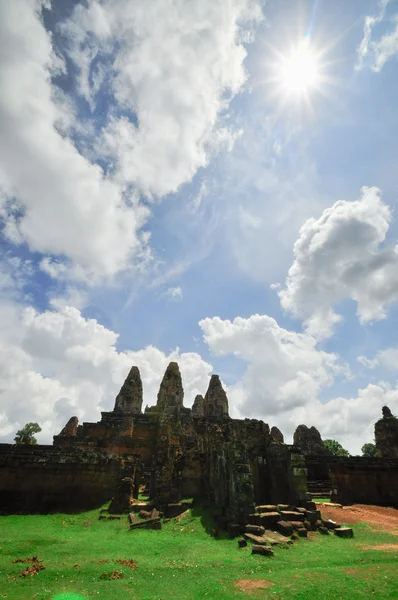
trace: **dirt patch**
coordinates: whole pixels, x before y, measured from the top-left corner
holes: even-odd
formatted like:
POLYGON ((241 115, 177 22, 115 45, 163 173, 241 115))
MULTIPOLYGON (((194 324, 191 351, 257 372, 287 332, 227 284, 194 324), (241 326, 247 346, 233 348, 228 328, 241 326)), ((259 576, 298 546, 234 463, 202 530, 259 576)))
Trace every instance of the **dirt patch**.
POLYGON ((32 558, 26 557, 28 558, 17 558, 12 561, 14 564, 17 563, 39 563, 43 561, 39 560, 37 556, 33 556, 32 558))
POLYGON ((372 506, 357 504, 340 508, 336 507, 328 507, 326 503, 319 506, 323 518, 328 518, 340 523, 352 524, 365 523, 369 523, 372 529, 377 530, 388 531, 394 535, 398 535, 398 510, 391 508, 372 506))
POLYGON ((394 551, 398 552, 398 544, 386 543, 385 544, 369 545, 362 546, 362 549, 365 550, 387 551, 394 551))
POLYGON ((115 571, 108 573, 104 572, 106 573, 101 574, 99 578, 102 580, 106 579, 107 580, 111 580, 120 579, 124 577, 124 575, 122 571, 115 570, 115 571))
POLYGON ((115 561, 116 562, 121 565, 123 566, 127 566, 133 569, 137 568, 137 562, 131 559, 128 560, 124 559, 120 559, 115 561))
POLYGON ((33 576, 37 574, 42 570, 46 568, 43 564, 39 563, 35 563, 25 569, 21 572, 20 577, 33 576))
POLYGON ((275 584, 266 580, 254 579, 240 579, 234 583, 234 586, 239 588, 243 592, 249 593, 253 592, 257 590, 267 589, 273 586, 275 584))

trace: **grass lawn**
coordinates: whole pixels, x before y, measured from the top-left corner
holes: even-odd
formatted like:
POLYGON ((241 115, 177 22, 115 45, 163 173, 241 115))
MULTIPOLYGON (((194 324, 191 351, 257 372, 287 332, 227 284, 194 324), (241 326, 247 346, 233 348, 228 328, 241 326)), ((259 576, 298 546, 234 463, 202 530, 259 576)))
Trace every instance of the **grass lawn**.
POLYGON ((287 549, 276 548, 273 559, 250 554, 250 548, 238 549, 237 540, 215 539, 208 534, 213 525, 207 515, 194 508, 193 513, 177 523, 173 520, 163 526, 161 531, 141 530, 129 531, 126 517, 119 521, 98 521, 98 510, 77 515, 15 516, 0 517, 0 597, 9 600, 117 600, 121 599, 154 600, 226 599, 247 597, 281 600, 398 600, 398 537, 385 533, 376 533, 365 524, 355 526, 355 539, 340 539, 333 535, 325 536, 317 533, 308 539, 301 539, 287 549), (47 567, 33 576, 20 577, 21 572, 30 564, 12 563, 15 559, 35 556, 47 567), (136 569, 116 562, 131 559, 136 562, 136 569), (241 580, 250 580, 243 584, 245 591, 233 584, 241 580), (110 579, 110 574, 116 571, 121 578, 110 579), (257 583, 264 587, 251 589, 257 583), (384 546, 380 549, 368 548, 372 546, 384 546))

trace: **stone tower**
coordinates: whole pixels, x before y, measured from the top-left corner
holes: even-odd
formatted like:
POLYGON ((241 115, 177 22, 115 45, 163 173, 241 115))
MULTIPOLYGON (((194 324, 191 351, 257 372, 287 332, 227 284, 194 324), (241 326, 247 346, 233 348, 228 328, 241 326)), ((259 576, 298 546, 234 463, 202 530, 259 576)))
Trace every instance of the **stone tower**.
POLYGON ((116 398, 115 403, 114 412, 121 413, 128 413, 141 414, 142 410, 143 394, 143 389, 140 374, 138 367, 133 366, 130 371, 119 393, 116 398))
POLYGON ((225 391, 222 386, 221 382, 218 375, 212 375, 210 380, 208 389, 204 398, 203 407, 204 416, 217 417, 229 416, 228 411, 228 399, 225 391))
POLYGON ((296 429, 294 433, 293 440, 294 445, 299 447, 305 456, 317 455, 324 456, 331 455, 331 453, 324 445, 319 431, 313 426, 309 428, 305 425, 301 424, 296 429))
POLYGON ((157 410, 164 410, 167 408, 182 408, 183 404, 184 392, 182 384, 182 380, 178 365, 176 362, 170 362, 166 370, 161 383, 157 398, 157 410))
POLYGON ((195 398, 192 408, 192 412, 194 416, 199 417, 203 417, 204 415, 204 399, 202 395, 197 395, 195 398))
POLYGON ((386 405, 382 409, 383 418, 375 423, 375 437, 376 447, 378 454, 381 458, 387 458, 398 459, 398 419, 392 414, 390 409, 386 405))

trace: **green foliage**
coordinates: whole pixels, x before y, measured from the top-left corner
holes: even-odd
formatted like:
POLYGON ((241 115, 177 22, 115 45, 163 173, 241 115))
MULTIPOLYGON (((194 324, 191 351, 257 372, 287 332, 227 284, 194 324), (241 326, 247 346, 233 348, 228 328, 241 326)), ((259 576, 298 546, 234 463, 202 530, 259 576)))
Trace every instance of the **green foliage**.
POLYGON ((194 506, 192 513, 178 522, 173 520, 163 525, 162 531, 144 530, 129 531, 126 516, 119 521, 98 520, 99 512, 93 511, 76 515, 21 515, 0 517, 1 536, 0 549, 1 596, 10 600, 114 600, 124 598, 131 600, 201 600, 205 598, 223 600, 257 597, 271 600, 334 600, 338 599, 361 600, 397 600, 398 579, 397 552, 372 549, 375 545, 396 543, 396 537, 385 533, 375 532, 365 525, 356 525, 354 539, 340 539, 331 534, 326 536, 316 533, 307 539, 301 538, 286 549, 274 547, 274 558, 251 555, 251 547, 239 548, 237 542, 221 535, 217 540, 209 534, 215 526, 209 514, 194 506), (240 579, 261 579, 271 583, 273 587, 250 596, 240 591, 234 584, 240 579), (19 577, 26 564, 13 563, 14 559, 36 556, 46 568, 33 577, 19 577), (100 577, 116 571, 124 573, 121 578, 100 577), (137 561, 137 567, 133 569, 117 561, 137 561))
POLYGON ((21 430, 17 431, 16 435, 14 439, 16 445, 20 445, 24 444, 33 445, 37 444, 37 440, 33 435, 42 431, 42 430, 38 423, 29 422, 21 430))
POLYGON ((335 456, 347 457, 350 456, 349 452, 342 447, 340 443, 335 440, 328 439, 323 442, 325 447, 335 456))
POLYGON ((361 450, 363 458, 364 457, 377 457, 378 455, 377 450, 375 444, 371 443, 366 443, 362 446, 361 450))

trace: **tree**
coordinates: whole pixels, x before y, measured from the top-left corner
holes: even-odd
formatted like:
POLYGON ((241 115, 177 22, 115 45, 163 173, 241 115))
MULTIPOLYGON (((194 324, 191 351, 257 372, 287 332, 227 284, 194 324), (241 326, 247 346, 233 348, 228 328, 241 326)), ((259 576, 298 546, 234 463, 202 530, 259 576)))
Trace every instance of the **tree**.
POLYGON ((335 440, 328 439, 323 442, 325 447, 335 456, 347 457, 350 456, 349 452, 342 447, 340 443, 335 440))
POLYGON ((362 446, 361 450, 363 458, 364 457, 377 457, 378 455, 377 450, 375 444, 371 443, 366 443, 362 446))
POLYGON ((16 445, 23 445, 21 444, 33 445, 37 444, 37 440, 33 435, 42 431, 42 430, 38 423, 33 423, 31 422, 26 424, 23 428, 17 431, 16 435, 14 439, 16 445))

